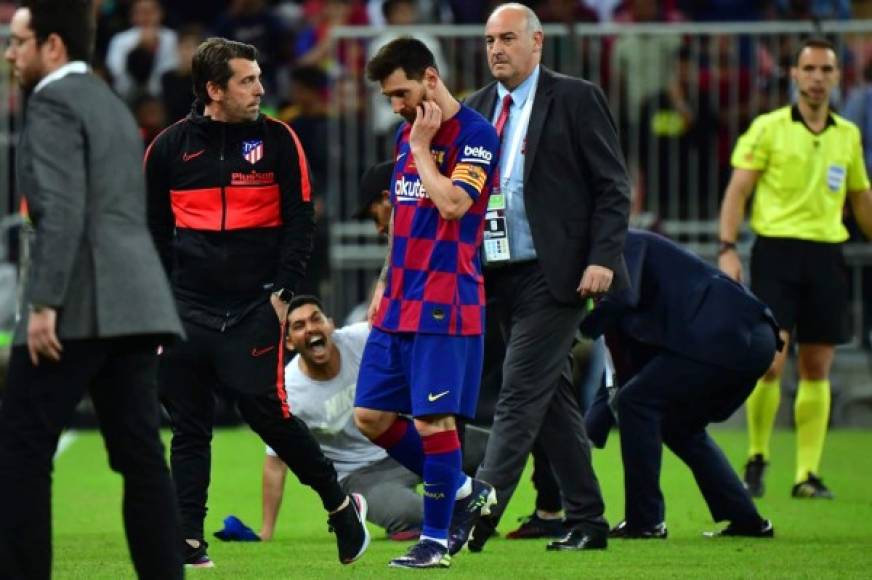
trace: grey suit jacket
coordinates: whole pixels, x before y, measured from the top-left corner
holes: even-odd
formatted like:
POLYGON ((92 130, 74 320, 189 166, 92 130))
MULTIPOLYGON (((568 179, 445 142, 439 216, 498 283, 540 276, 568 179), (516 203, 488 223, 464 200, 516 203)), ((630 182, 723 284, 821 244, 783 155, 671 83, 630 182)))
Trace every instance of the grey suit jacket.
MULTIPOLYGON (((550 291, 557 300, 568 303, 580 301, 576 290, 586 265, 595 264, 610 268, 614 273, 612 289, 619 290, 627 286, 628 278, 622 254, 624 240, 628 226, 630 203, 630 181, 619 143, 615 126, 602 91, 592 83, 556 73, 540 66, 539 81, 527 132, 524 165, 524 202, 538 259, 550 291)), ((468 97, 466 104, 492 120, 497 100, 497 83, 493 82, 468 97)))
POLYGON ((57 334, 61 340, 152 334, 182 334, 181 327, 167 280, 145 223, 145 186, 142 166, 143 146, 135 123, 125 104, 101 80, 90 74, 70 74, 43 87, 29 98, 23 132, 17 153, 17 175, 19 191, 26 199, 33 226, 28 246, 19 322, 15 334, 15 344, 25 344, 29 305, 43 305, 59 309, 57 334))

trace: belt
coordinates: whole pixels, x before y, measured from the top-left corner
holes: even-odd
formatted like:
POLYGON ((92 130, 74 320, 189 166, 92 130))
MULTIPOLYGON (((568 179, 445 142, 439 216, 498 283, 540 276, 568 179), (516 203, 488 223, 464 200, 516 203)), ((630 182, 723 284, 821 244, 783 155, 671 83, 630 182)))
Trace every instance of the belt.
POLYGON ((535 264, 539 260, 535 259, 512 261, 496 262, 492 264, 486 262, 484 265, 486 272, 491 271, 505 271, 518 269, 535 264))

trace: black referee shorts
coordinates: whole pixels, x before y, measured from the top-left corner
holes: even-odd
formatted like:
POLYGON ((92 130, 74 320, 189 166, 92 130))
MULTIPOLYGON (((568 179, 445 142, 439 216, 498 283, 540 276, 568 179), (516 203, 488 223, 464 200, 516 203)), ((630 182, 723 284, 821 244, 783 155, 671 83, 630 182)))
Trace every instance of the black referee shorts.
POLYGON ((759 236, 755 242, 751 257, 751 290, 771 308, 781 328, 791 333, 791 337, 801 343, 839 344, 848 340, 848 272, 842 251, 842 244, 825 243, 789 238, 771 238, 759 236))

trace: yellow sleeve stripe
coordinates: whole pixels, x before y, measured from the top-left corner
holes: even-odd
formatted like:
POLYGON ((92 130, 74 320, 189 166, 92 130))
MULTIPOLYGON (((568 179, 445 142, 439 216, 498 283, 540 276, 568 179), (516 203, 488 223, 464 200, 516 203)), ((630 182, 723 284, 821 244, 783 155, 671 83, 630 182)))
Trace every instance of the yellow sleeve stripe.
POLYGON ((477 191, 481 192, 487 180, 487 174, 480 166, 473 164, 461 163, 456 165, 451 177, 452 181, 459 181, 467 184, 473 187, 477 191))

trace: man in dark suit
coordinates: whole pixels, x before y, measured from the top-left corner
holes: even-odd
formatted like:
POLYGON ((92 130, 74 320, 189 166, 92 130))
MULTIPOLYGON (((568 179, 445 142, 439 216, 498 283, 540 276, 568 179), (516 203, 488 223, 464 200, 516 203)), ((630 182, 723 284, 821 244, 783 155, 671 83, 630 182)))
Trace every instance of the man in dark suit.
POLYGON ((94 29, 92 6, 88 0, 29 0, 13 14, 6 57, 23 89, 30 94, 17 160, 18 189, 27 197, 32 227, 20 315, 9 365, 7 387, 0 414, 0 578, 48 579, 51 572, 51 469, 58 438, 84 394, 89 392, 99 420, 112 468, 124 477, 124 521, 134 566, 139 578, 170 579, 183 578, 178 518, 172 485, 159 435, 159 409, 156 388, 157 347, 182 331, 167 281, 145 224, 145 184, 141 166, 142 146, 134 120, 122 101, 87 67, 94 29))
POLYGON ((466 103, 493 121, 501 137, 499 190, 489 206, 485 229, 485 275, 489 316, 498 316, 507 344, 502 387, 484 460, 477 477, 496 486, 499 501, 492 518, 479 520, 469 548, 479 551, 496 524, 515 489, 537 434, 548 454, 562 489, 569 536, 548 545, 550 549, 605 548, 607 528, 600 490, 590 462, 590 453, 578 401, 569 378, 568 353, 584 311, 584 300, 627 284, 621 253, 628 223, 630 183, 612 118, 601 90, 588 82, 555 73, 539 65, 543 39, 542 27, 533 11, 519 3, 498 6, 486 22, 487 61, 496 80, 471 96, 466 103))
MULTIPOLYGON (((742 483, 705 428, 709 422, 725 420, 743 403, 776 354, 778 326, 768 308, 740 284, 677 245, 655 234, 633 230, 628 233, 624 253, 630 276, 630 288, 602 299, 580 327, 585 335, 595 337, 605 333, 615 359, 619 379, 623 385, 616 398, 625 481, 625 520, 612 529, 610 537, 654 539, 667 537, 664 501, 659 485, 663 443, 690 467, 715 521, 730 521, 729 526, 713 535, 761 537, 773 537, 772 523, 760 516, 742 483)), ((601 444, 610 425, 600 397, 587 416, 592 439, 601 444)))

